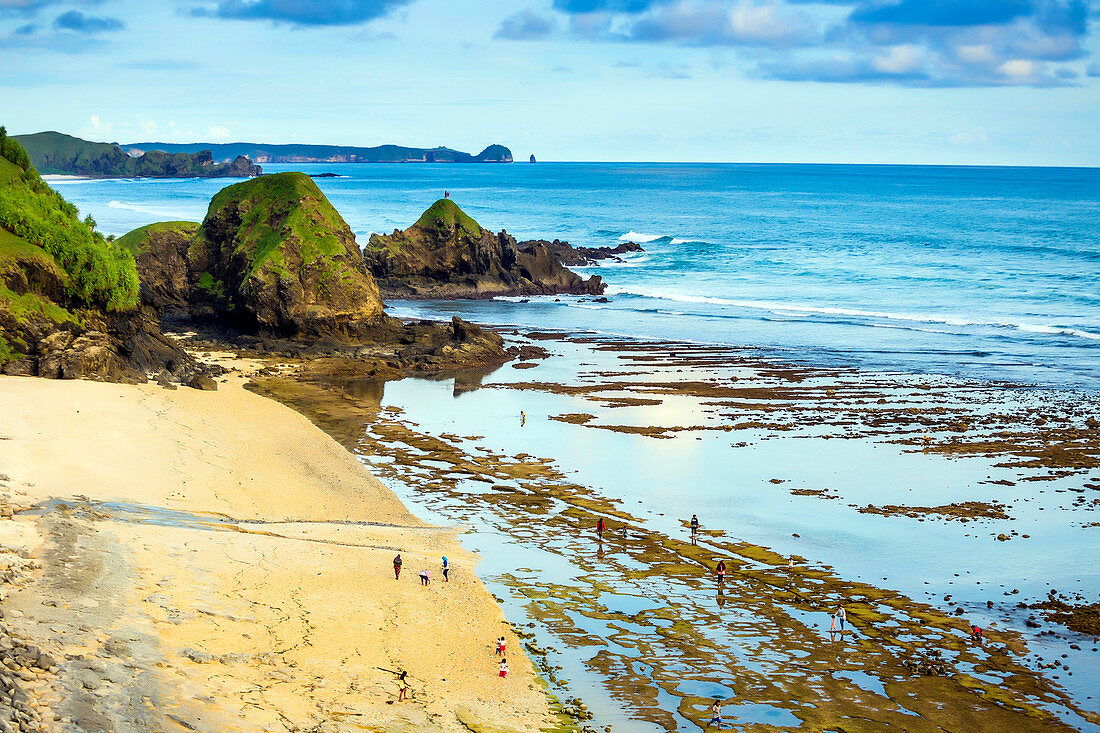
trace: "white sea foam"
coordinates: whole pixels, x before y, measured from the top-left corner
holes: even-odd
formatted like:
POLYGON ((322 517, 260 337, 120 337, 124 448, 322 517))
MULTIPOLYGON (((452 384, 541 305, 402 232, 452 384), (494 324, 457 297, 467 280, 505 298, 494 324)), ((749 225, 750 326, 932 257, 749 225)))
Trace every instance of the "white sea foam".
POLYGON ((132 204, 127 203, 115 200, 111 200, 108 204, 108 207, 138 213, 151 215, 161 217, 169 217, 179 219, 188 219, 201 218, 204 212, 198 210, 187 212, 182 212, 177 210, 163 209, 132 204))
POLYGON ((769 301, 731 299, 708 296, 699 296, 640 288, 622 288, 609 284, 605 293, 609 295, 634 295, 677 302, 732 306, 741 308, 765 310, 779 314, 814 314, 836 316, 845 316, 925 323, 934 323, 960 327, 969 326, 1008 328, 1026 332, 1059 335, 1067 335, 1090 340, 1100 340, 1100 334, 1079 329, 1058 326, 1011 321, 981 320, 949 316, 914 313, 900 313, 825 306, 819 306, 769 301))
POLYGON ((659 234, 648 234, 636 232, 632 230, 620 236, 618 240, 625 241, 629 241, 637 243, 643 243, 652 242, 663 238, 667 235, 659 234))

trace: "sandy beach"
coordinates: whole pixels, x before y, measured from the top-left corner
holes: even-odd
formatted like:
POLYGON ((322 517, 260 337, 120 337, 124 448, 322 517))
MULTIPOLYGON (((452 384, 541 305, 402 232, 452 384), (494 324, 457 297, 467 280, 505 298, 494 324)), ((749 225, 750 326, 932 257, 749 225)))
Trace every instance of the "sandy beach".
POLYGON ((12 668, 44 730, 480 730, 535 730, 552 724, 548 698, 497 604, 473 572, 478 558, 458 547, 455 528, 430 527, 415 517, 346 450, 291 409, 243 389, 246 377, 234 372, 215 391, 0 377, 0 494, 9 506, 0 525, 0 567, 7 567, 0 647, 34 645, 43 655, 41 665, 12 668), (500 680, 492 641, 506 636, 510 676, 500 680), (398 702, 396 670, 408 670, 410 700, 398 702), (451 581, 444 584, 439 571, 443 555, 451 561, 451 581), (405 562, 400 580, 395 580, 391 562, 399 551, 405 562), (431 585, 422 587, 417 572, 430 569, 431 585))

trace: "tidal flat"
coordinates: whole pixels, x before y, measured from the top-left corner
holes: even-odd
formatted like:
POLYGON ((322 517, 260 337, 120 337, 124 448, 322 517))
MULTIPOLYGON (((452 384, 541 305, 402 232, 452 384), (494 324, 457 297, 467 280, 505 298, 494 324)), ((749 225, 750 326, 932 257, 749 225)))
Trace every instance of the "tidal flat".
POLYGON ((594 715, 591 724, 623 731, 699 730, 714 696, 727 699, 726 715, 737 730, 878 730, 892 725, 913 731, 978 729, 1091 730, 1100 725, 1100 655, 1096 633, 1100 579, 1096 509, 1100 504, 1100 404, 1087 393, 923 375, 791 366, 747 349, 513 331, 515 345, 539 345, 550 355, 486 370, 388 382, 334 378, 332 364, 309 362, 286 374, 260 376, 253 388, 292 405, 353 451, 424 520, 464 526, 463 545, 482 556, 477 572, 498 598, 559 699, 579 697, 594 715), (848 613, 847 633, 830 634, 831 616, 842 604, 848 613), (686 521, 695 512, 703 525, 697 544, 690 541, 686 521), (719 558, 730 568, 720 588, 713 573, 719 558), (598 543, 594 526, 602 516, 608 529, 598 543), (984 628, 983 642, 971 639, 971 624, 984 628))

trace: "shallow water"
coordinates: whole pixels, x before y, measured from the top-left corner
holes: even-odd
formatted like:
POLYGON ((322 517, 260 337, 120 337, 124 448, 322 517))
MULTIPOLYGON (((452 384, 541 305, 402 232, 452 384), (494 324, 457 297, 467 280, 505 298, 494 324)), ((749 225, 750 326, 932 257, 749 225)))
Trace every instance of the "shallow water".
MULTIPOLYGON (((521 626, 532 624, 538 646, 556 648, 546 658, 561 668, 562 696, 579 694, 603 723, 621 730, 694 729, 708 713, 705 699, 730 687, 740 705, 727 709, 728 720, 797 727, 802 713, 841 693, 907 715, 917 715, 886 700, 886 678, 861 664, 872 656, 862 645, 884 643, 888 655, 926 648, 922 603, 949 618, 960 607, 966 621, 1018 635, 1045 661, 1057 659, 1070 667, 1044 673, 1084 710, 1100 711, 1100 654, 1091 651, 1097 642, 1057 627, 1062 637, 1040 636, 1024 622, 1033 613, 1014 604, 1041 600, 1050 589, 1100 600, 1100 568, 1086 559, 1100 554, 1100 533, 1083 525, 1092 515, 1072 502, 1089 473, 1035 483, 1018 480, 1041 471, 999 466, 999 458, 950 458, 867 437, 838 439, 811 425, 793 433, 758 430, 683 432, 665 440, 549 420, 551 414, 586 413, 615 424, 683 424, 717 419, 702 400, 679 396, 659 406, 607 407, 579 396, 500 388, 510 382, 547 381, 576 385, 604 370, 629 368, 617 354, 597 351, 588 344, 540 341, 556 355, 532 369, 503 368, 486 377, 429 380, 409 379, 386 384, 380 403, 420 433, 442 437, 469 454, 549 458, 567 478, 631 516, 624 540, 618 516, 608 515, 607 541, 596 544, 593 526, 577 526, 568 502, 548 510, 509 500, 504 492, 525 482, 459 480, 451 491, 440 485, 441 462, 425 473, 407 465, 424 450, 389 439, 399 458, 393 461, 384 437, 367 428, 364 458, 409 505, 432 520, 465 525, 463 544, 483 555, 477 571, 503 603, 508 619, 521 626), (708 577, 650 574, 655 558, 633 547, 645 537, 686 541, 686 520, 694 511, 704 524, 701 545, 713 560, 726 555, 729 542, 745 541, 797 559, 798 567, 826 575, 798 579, 803 588, 821 587, 818 611, 779 601, 762 605, 750 577, 781 579, 785 571, 751 560, 717 597, 708 577), (841 639, 828 634, 835 583, 829 577, 899 592, 908 598, 869 628, 861 621, 841 639), (1011 518, 963 522, 858 513, 854 508, 871 504, 933 505, 961 501, 1002 501, 1011 518), (680 622, 690 625, 695 652, 675 641, 680 622), (796 692, 799 667, 822 691, 796 692), (790 493, 792 488, 828 489, 831 499, 790 493), (1017 481, 1013 487, 988 483, 997 479, 1017 481), (1011 542, 996 541, 999 533, 1013 534, 1011 542), (820 655, 835 655, 835 664, 824 664, 820 655), (469 389, 477 378, 488 387, 469 389)), ((981 663, 979 658, 955 663, 955 670, 997 684, 981 663)), ((1039 703, 1082 730, 1091 726, 1062 703, 1039 703)), ((966 632, 943 628, 942 643, 970 648, 966 632)))

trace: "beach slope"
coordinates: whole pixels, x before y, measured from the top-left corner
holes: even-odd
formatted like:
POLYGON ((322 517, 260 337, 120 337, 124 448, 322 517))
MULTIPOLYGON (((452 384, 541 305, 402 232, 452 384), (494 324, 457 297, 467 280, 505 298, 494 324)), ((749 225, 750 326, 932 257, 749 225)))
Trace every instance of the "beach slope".
POLYGON ((415 517, 347 451, 291 409, 244 390, 245 377, 232 373, 216 392, 0 376, 0 535, 0 569, 7 568, 0 648, 37 646, 41 663, 22 665, 13 680, 29 696, 27 706, 46 730, 536 730, 550 724, 548 699, 495 601, 472 572, 477 558, 456 545, 455 530, 429 526, 415 517), (503 634, 508 642, 509 677, 501 680, 491 643, 503 634), (398 702, 396 670, 407 670, 411 699, 398 702), (438 572, 444 554, 452 561, 451 581, 444 584, 438 572), (400 580, 393 578, 392 559, 400 551, 405 563, 400 580), (430 569, 431 585, 421 585, 417 572, 430 569))

